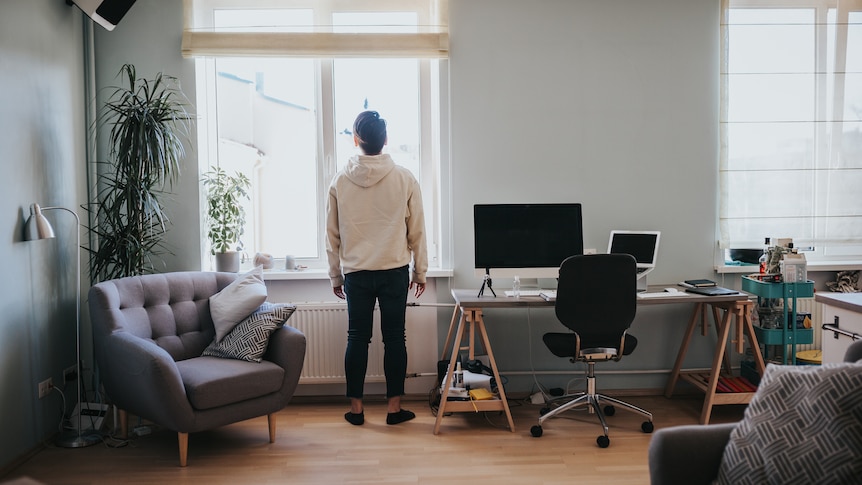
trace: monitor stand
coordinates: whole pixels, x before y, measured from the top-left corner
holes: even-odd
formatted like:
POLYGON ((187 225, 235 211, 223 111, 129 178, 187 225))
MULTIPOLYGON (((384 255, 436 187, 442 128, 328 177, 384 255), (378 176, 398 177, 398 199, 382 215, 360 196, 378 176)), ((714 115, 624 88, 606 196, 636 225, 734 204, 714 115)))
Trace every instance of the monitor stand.
POLYGON ((494 297, 498 296, 497 295, 492 287, 492 280, 490 274, 490 269, 486 267, 486 271, 483 280, 483 282, 478 294, 478 297, 482 297, 486 286, 490 290, 494 297))

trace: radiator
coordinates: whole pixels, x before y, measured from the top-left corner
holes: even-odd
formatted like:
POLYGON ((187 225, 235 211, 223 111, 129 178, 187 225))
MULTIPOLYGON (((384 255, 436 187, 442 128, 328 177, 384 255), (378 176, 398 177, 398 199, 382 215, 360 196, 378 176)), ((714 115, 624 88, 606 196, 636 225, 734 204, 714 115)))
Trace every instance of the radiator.
MULTIPOLYGON (((322 303, 296 303, 297 309, 288 321, 288 325, 293 326, 305 334, 307 341, 307 348, 303 368, 300 379, 300 384, 328 384, 343 383, 345 378, 344 367, 344 356, 346 348, 348 321, 346 303, 324 302, 322 303)), ((421 307, 408 307, 406 328, 408 359, 408 374, 419 374, 436 373, 437 349, 437 332, 436 309, 421 307)), ((384 382, 383 359, 383 347, 379 327, 379 309, 374 310, 374 325, 366 375, 366 382, 384 382)))

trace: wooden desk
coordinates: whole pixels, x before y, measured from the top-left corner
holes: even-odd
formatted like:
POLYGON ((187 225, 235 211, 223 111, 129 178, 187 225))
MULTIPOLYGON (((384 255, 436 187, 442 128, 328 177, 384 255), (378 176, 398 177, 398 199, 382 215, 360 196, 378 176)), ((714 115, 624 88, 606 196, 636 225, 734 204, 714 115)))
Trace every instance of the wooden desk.
MULTIPOLYGON (((754 393, 716 393, 717 386, 723 364, 726 372, 730 372, 727 341, 731 333, 731 323, 737 323, 733 335, 734 351, 743 353, 743 335, 747 336, 754 351, 757 369, 762 376, 765 365, 759 350, 750 317, 753 303, 747 293, 721 296, 706 296, 690 294, 652 298, 638 298, 638 305, 695 304, 680 345, 676 361, 666 388, 665 395, 670 398, 677 381, 682 379, 692 383, 706 395, 700 421, 703 425, 708 423, 713 405, 748 403, 754 393), (707 310, 712 314, 718 339, 712 365, 708 373, 682 372, 682 366, 697 323, 701 323, 703 335, 707 335, 707 310)), ((540 297, 477 296, 477 290, 453 289, 451 293, 456 303, 444 345, 441 360, 445 360, 447 352, 451 351, 449 358, 449 371, 445 378, 433 434, 438 434, 444 414, 449 412, 503 411, 506 415, 510 431, 514 431, 514 425, 497 366, 486 330, 482 310, 486 308, 514 308, 553 307, 555 303, 546 301, 540 297), (452 382, 458 354, 466 349, 469 361, 475 359, 475 341, 480 337, 484 348, 487 353, 492 374, 498 384, 499 398, 485 401, 448 401, 448 395, 452 382), (462 345, 466 331, 468 338, 467 345, 462 345)), ((663 287, 651 287, 648 292, 661 291, 663 287)))

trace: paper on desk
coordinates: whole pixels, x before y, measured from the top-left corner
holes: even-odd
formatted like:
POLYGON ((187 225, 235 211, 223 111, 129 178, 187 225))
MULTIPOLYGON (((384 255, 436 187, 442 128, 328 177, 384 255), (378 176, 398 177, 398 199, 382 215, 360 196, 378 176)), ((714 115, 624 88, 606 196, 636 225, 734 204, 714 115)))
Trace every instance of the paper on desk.
POLYGON ((693 296, 689 293, 679 291, 681 292, 661 292, 639 293, 637 294, 638 298, 651 298, 674 297, 684 297, 693 296))

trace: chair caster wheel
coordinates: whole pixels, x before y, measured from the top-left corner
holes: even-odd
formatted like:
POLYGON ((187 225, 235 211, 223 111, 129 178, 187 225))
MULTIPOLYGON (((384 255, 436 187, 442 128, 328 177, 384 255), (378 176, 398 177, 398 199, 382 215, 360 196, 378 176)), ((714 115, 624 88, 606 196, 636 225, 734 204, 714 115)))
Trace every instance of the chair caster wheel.
POLYGON ((615 414, 615 410, 614 406, 610 405, 608 405, 604 407, 603 411, 605 416, 612 416, 615 414))
POLYGON ((540 416, 543 416, 549 412, 550 412, 550 408, 548 407, 543 407, 539 410, 540 416))
POLYGON ((541 437, 543 433, 543 428, 539 425, 535 425, 531 427, 530 431, 532 436, 535 437, 541 437))
POLYGON ((643 432, 646 433, 652 433, 654 429, 654 424, 650 421, 646 421, 642 423, 641 427, 643 432))
POLYGON ((608 437, 604 435, 599 435, 601 436, 598 436, 596 441, 599 447, 602 448, 606 448, 610 445, 610 441, 608 437))

